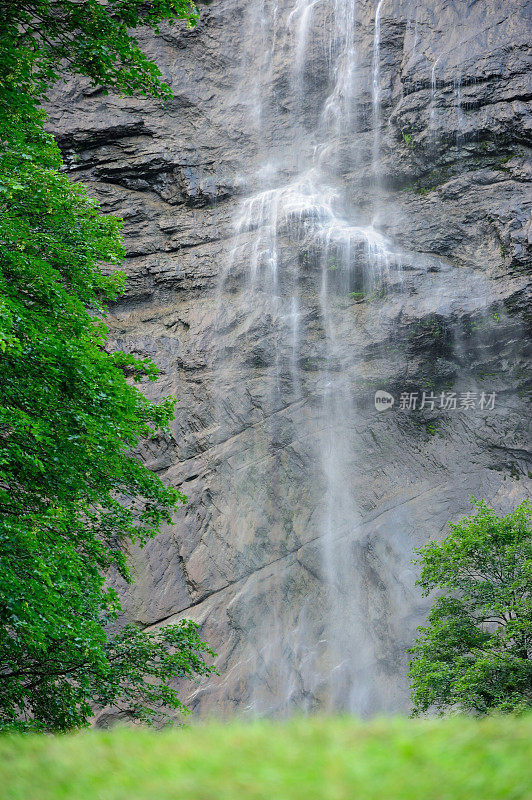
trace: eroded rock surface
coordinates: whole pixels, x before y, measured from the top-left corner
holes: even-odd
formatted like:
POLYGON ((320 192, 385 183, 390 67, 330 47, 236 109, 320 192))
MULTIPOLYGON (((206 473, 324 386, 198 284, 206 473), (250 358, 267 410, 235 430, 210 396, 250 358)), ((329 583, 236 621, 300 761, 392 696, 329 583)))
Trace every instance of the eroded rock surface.
POLYGON ((294 81, 294 27, 287 22, 296 0, 260 3, 243 0, 212 0, 193 32, 174 25, 143 42, 176 94, 164 107, 152 101, 109 97, 73 81, 52 101, 51 120, 72 177, 87 182, 106 210, 125 218, 128 288, 110 316, 111 346, 154 359, 164 372, 156 383, 144 386, 149 397, 175 393, 180 400, 171 436, 145 445, 142 457, 168 482, 183 489, 190 500, 173 527, 132 557, 137 582, 124 593, 128 616, 148 626, 183 616, 196 618, 219 655, 220 678, 182 691, 197 713, 280 713, 290 708, 343 707, 363 714, 407 708, 406 651, 427 607, 414 585, 413 548, 444 533, 447 521, 468 513, 470 494, 506 511, 525 495, 529 472, 526 395, 529 312, 526 271, 530 264, 530 96, 528 4, 521 0, 382 0, 376 73, 375 2, 356 3, 352 117, 335 142, 337 159, 331 168, 346 218, 373 228, 393 243, 393 267, 369 289, 357 282, 356 251, 348 277, 334 262, 334 252, 309 240, 309 215, 295 226, 287 216, 274 235, 280 267, 275 291, 284 299, 297 286, 297 343, 281 306, 251 286, 249 272, 260 222, 241 229, 237 248, 234 229, 246 199, 268 184, 268 169, 277 171, 273 185, 289 184, 315 145, 320 115, 333 88, 334 48, 323 47, 334 3, 316 4, 298 80, 294 81), (476 408, 400 410, 401 393, 474 393, 476 408), (380 413, 373 403, 376 388, 394 394, 394 408, 380 413), (479 409, 481 393, 496 393, 495 408, 479 409), (327 401, 327 385, 341 386, 343 401, 327 401), (327 315, 323 311, 323 274, 327 274, 327 315), (334 325, 334 353, 326 328, 334 325))

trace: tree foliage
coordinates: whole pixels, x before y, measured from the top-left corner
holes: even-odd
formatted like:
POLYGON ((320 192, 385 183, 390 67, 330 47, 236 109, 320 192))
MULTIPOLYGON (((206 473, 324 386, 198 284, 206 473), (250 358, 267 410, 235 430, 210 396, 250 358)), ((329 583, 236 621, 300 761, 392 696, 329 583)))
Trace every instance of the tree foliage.
POLYGON ((113 89, 127 95, 140 94, 155 96, 171 96, 171 90, 160 79, 161 74, 156 64, 145 56, 132 32, 142 26, 158 31, 161 22, 173 23, 177 19, 184 19, 190 27, 197 23, 198 13, 193 0, 65 0, 3 0, 1 4, 7 49, 16 61, 21 50, 32 60, 32 80, 44 86, 52 84, 67 71, 88 77, 94 85, 103 87, 104 91, 113 89))
POLYGON ((418 551, 421 576, 418 582, 425 596, 435 589, 439 594, 429 615, 426 627, 421 627, 414 647, 410 669, 414 715, 432 709, 440 712, 453 709, 480 714, 516 711, 532 707, 532 532, 530 526, 532 506, 528 501, 521 503, 513 513, 499 517, 482 501, 473 500, 476 508, 475 514, 450 525, 451 533, 441 543, 431 542, 418 551))
POLYGON ((80 184, 72 184, 61 170, 61 157, 54 139, 43 129, 44 115, 37 104, 48 84, 57 78, 57 63, 123 92, 166 93, 155 66, 147 61, 126 29, 146 22, 152 26, 174 13, 194 22, 194 7, 188 2, 48 2, 4 3, 4 27, 0 37, 0 646, 0 726, 62 730, 86 724, 94 706, 116 706, 144 720, 182 706, 170 680, 212 672, 203 657, 214 654, 199 637, 197 627, 189 621, 146 635, 132 624, 111 635, 109 626, 121 611, 117 594, 107 586, 104 576, 111 567, 129 581, 123 545, 132 540, 142 544, 157 533, 186 499, 179 490, 165 485, 133 455, 140 442, 166 426, 173 415, 174 399, 151 404, 132 382, 157 379, 159 371, 153 363, 124 353, 106 353, 105 307, 124 287, 124 275, 116 269, 124 255, 119 219, 104 215, 80 184))

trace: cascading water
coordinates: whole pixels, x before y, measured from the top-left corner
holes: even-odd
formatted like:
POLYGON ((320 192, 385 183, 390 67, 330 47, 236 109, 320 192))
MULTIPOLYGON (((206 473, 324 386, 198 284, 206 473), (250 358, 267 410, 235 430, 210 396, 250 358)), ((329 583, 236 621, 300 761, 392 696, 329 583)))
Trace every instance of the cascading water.
POLYGON ((380 75, 380 48, 381 26, 381 11, 384 0, 379 0, 375 13, 375 20, 373 44, 372 85, 372 104, 373 116, 372 120, 373 134, 373 169, 375 182, 378 183, 378 167, 380 152, 381 100, 380 75))
MULTIPOLYGON (((260 151, 255 178, 259 190, 241 202, 232 245, 218 288, 219 346, 216 362, 219 441, 224 442, 236 425, 231 403, 243 369, 261 369, 261 399, 249 397, 249 413, 258 419, 251 456, 253 467, 234 470, 228 491, 239 507, 241 540, 253 539, 258 549, 267 537, 272 562, 298 550, 302 526, 311 526, 317 553, 314 567, 324 584, 322 608, 308 608, 303 600, 295 617, 290 606, 290 592, 282 575, 278 576, 277 592, 269 592, 268 607, 248 623, 249 652, 254 678, 246 694, 247 708, 258 713, 281 712, 291 707, 344 708, 360 714, 387 707, 386 688, 380 684, 369 600, 361 581, 363 550, 357 546, 359 513, 355 485, 361 466, 357 454, 359 432, 353 394, 358 378, 359 358, 343 334, 352 304, 378 290, 399 265, 390 243, 345 196, 342 170, 363 160, 355 136, 360 122, 360 72, 356 57, 356 0, 273 2, 253 0, 249 9, 250 24, 260 31, 267 58, 262 82, 246 60, 241 92, 242 102, 251 102, 250 121, 260 151), (276 67, 276 48, 289 48, 292 67, 288 86, 291 142, 279 138, 270 93, 276 67), (224 303, 239 303, 240 327, 248 347, 246 354, 224 345, 224 303), (327 84, 318 110, 313 104, 320 93, 308 85, 307 60, 319 56, 327 67, 327 84), (293 518, 293 492, 318 498, 317 511, 310 519, 293 518), (312 468, 300 472, 282 451, 288 441, 292 450, 303 449, 312 468), (300 409, 297 418, 287 416, 294 407, 300 409)), ((380 100, 380 1, 377 6, 372 69, 372 152, 374 180, 379 154, 380 100)))

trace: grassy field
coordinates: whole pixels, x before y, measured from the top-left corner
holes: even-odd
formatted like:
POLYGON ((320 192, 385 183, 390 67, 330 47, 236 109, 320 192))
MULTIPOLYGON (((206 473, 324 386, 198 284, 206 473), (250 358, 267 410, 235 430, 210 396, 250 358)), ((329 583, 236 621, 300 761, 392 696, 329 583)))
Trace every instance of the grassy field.
POLYGON ((502 718, 479 721, 457 718, 442 721, 380 720, 365 724, 346 718, 329 719, 311 718, 279 723, 272 722, 213 724, 160 732, 127 728, 57 737, 0 737, 0 797, 4 800, 500 800, 528 800, 532 798, 532 718, 516 720, 502 718))

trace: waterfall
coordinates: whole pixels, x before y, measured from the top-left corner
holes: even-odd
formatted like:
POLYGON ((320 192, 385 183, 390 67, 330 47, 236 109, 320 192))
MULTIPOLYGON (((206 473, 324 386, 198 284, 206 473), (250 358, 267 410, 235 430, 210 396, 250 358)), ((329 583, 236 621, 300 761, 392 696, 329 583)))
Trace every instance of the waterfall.
POLYGON ((254 426, 249 451, 234 457, 232 469, 227 468, 227 494, 237 506, 238 529, 230 532, 232 539, 247 543, 259 560, 266 547, 272 565, 293 554, 307 565, 310 541, 317 555, 307 570, 322 583, 320 607, 310 607, 305 601, 304 584, 294 587, 276 567, 276 590, 247 624, 247 652, 254 678, 244 693, 249 711, 276 714, 292 708, 346 709, 361 714, 388 707, 385 688, 378 670, 371 604, 361 578, 360 560, 368 558, 360 542, 357 478, 363 470, 359 455, 360 425, 353 397, 359 378, 360 357, 352 343, 356 333, 355 304, 382 288, 399 263, 391 244, 345 193, 345 167, 368 159, 358 144, 364 95, 372 101, 370 171, 378 172, 380 113, 380 20, 382 0, 376 5, 373 57, 369 81, 363 82, 356 41, 357 7, 355 0, 295 0, 284 2, 249 0, 249 24, 259 30, 267 57, 258 58, 261 76, 247 54, 239 90, 243 103, 250 103, 250 131, 256 133, 257 168, 234 221, 234 237, 219 281, 216 373, 219 440, 223 444, 250 419, 254 426), (223 309, 226 303, 238 303, 239 345, 228 345, 223 309), (290 76, 276 77, 277 49, 289 49, 290 76), (311 59, 325 67, 324 87, 309 82, 307 71, 311 59), (241 397, 242 376, 257 375, 250 397, 241 397), (275 92, 284 91, 283 105, 289 117, 280 127, 275 92), (305 500, 317 497, 317 513, 306 517, 305 500), (294 591, 304 597, 296 610, 290 599, 294 591))
POLYGON ((372 83, 372 113, 373 135, 373 170, 375 183, 377 184, 379 179, 378 172, 378 168, 380 152, 381 99, 380 76, 380 53, 381 31, 381 11, 384 0, 379 0, 376 8, 374 29, 373 48, 372 83))
POLYGON ((435 140, 436 136, 435 128, 436 122, 436 94, 437 84, 436 69, 441 58, 436 58, 431 69, 431 87, 429 119, 429 127, 431 135, 435 140))

